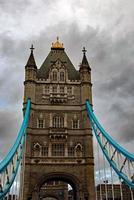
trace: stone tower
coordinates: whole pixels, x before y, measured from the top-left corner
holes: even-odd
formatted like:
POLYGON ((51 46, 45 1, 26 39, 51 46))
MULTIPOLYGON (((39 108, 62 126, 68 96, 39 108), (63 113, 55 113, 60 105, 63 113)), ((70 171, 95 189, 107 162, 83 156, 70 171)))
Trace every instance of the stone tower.
POLYGON ((86 57, 86 51, 83 47, 83 56, 79 71, 76 70, 66 53, 63 44, 61 44, 58 37, 56 42, 52 44, 50 52, 40 68, 37 68, 33 53, 33 45, 31 48, 31 53, 25 68, 24 95, 24 110, 26 104, 27 98, 31 98, 31 107, 30 118, 27 133, 25 158, 23 163, 24 169, 22 177, 22 200, 38 200, 45 197, 41 195, 41 188, 46 182, 53 181, 61 181, 71 185, 74 192, 74 200, 95 200, 94 169, 93 145, 91 128, 87 116, 85 105, 85 100, 88 99, 92 102, 91 70, 86 57))

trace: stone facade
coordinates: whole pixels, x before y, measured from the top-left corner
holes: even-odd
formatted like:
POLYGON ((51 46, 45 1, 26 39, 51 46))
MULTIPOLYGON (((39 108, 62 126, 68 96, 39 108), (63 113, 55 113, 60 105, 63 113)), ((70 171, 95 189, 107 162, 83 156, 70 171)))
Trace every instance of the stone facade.
POLYGON ((48 200, 56 200, 54 199, 63 200, 68 200, 69 196, 68 195, 68 184, 64 182, 58 181, 51 181, 46 183, 41 187, 40 191, 40 195, 41 199, 48 200))
POLYGON ((93 145, 91 127, 87 117, 87 113, 85 107, 85 100, 88 99, 92 102, 91 70, 86 57, 86 50, 83 48, 83 58, 78 72, 74 67, 67 55, 63 46, 58 40, 52 45, 51 50, 40 69, 37 68, 33 53, 33 46, 31 49, 31 53, 25 68, 24 95, 24 111, 27 99, 27 98, 31 98, 31 107, 30 118, 27 133, 25 158, 23 163, 22 182, 22 199, 25 200, 31 199, 36 200, 40 199, 40 189, 45 182, 53 180, 62 181, 68 183, 72 186, 74 193, 74 200, 95 200, 94 168, 93 145))

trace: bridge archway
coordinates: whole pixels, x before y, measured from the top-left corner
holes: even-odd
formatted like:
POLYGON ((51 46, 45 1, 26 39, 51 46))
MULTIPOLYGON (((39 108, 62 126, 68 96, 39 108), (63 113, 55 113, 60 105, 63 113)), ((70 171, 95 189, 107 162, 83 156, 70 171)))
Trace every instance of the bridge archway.
POLYGON ((58 198, 53 196, 51 194, 47 196, 43 196, 42 200, 60 200, 58 198))
MULTIPOLYGON (((80 195, 79 196, 80 187, 80 183, 78 179, 74 176, 72 174, 64 173, 50 173, 46 175, 45 175, 41 178, 36 186, 36 191, 37 189, 40 197, 44 199, 45 198, 49 195, 46 196, 44 195, 41 197, 41 187, 46 183, 50 181, 60 181, 70 185, 73 191, 73 198, 74 200, 78 200, 80 195)), ((56 198, 58 197, 54 196, 52 197, 56 198)))

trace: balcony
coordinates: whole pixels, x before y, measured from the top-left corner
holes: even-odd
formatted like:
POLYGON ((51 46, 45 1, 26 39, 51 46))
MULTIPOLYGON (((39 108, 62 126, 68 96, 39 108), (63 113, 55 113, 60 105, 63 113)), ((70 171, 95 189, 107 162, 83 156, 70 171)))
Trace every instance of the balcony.
POLYGON ((67 93, 50 93, 50 94, 49 98, 51 103, 66 103, 67 101, 67 93))
POLYGON ((67 128, 63 127, 64 128, 57 128, 51 127, 49 131, 49 138, 52 140, 56 140, 54 139, 62 140, 60 139, 64 140, 62 139, 66 140, 67 138, 67 128))

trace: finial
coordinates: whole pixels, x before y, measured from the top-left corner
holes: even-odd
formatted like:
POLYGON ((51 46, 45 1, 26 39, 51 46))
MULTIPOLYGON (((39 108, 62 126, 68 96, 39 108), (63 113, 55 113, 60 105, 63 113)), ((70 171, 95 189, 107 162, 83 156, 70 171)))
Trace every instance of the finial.
POLYGON ((57 36, 56 40, 57 38, 56 42, 52 43, 52 48, 59 49, 64 49, 63 42, 62 44, 59 40, 59 37, 57 36))
POLYGON ((84 55, 85 55, 85 54, 87 51, 85 48, 84 46, 82 51, 84 55))
POLYGON ((32 54, 34 49, 36 49, 32 46, 34 45, 32 44, 30 49, 31 51, 32 54))

